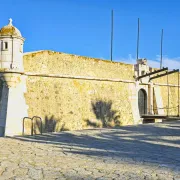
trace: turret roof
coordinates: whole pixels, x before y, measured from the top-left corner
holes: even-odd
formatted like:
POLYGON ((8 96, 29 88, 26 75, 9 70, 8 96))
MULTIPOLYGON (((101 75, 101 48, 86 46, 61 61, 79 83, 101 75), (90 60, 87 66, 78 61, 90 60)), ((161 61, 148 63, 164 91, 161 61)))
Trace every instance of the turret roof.
POLYGON ((22 37, 21 33, 17 28, 12 25, 12 20, 10 17, 9 22, 9 24, 5 26, 0 29, 0 36, 15 36, 22 37))

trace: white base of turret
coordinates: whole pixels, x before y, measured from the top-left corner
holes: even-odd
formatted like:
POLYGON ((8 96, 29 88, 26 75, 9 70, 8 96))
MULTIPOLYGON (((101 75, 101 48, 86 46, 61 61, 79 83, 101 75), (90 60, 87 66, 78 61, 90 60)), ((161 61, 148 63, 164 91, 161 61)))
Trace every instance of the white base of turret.
POLYGON ((25 89, 25 85, 24 81, 21 81, 16 87, 12 87, 8 88, 5 84, 3 87, 2 99, 1 103, 0 114, 0 135, 2 136, 3 132, 5 136, 9 136, 20 135, 22 134, 22 121, 25 116, 28 116, 27 110, 28 108, 25 101, 24 95, 25 89))

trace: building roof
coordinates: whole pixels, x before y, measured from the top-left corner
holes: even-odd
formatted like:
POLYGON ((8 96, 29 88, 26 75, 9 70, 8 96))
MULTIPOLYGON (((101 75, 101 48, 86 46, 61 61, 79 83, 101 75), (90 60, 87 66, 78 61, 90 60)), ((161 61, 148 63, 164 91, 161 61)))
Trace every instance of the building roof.
POLYGON ((5 26, 0 29, 0 35, 3 36, 15 36, 22 37, 21 33, 17 28, 12 25, 12 19, 9 19, 9 24, 5 26))

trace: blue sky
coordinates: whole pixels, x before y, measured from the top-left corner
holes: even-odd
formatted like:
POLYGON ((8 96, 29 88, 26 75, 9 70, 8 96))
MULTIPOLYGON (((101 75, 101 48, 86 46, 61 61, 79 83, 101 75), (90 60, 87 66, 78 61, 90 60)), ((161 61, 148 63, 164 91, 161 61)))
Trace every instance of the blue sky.
POLYGON ((159 67, 160 41, 161 29, 164 28, 164 45, 163 49, 164 59, 164 66, 168 66, 171 68, 180 68, 180 53, 179 49, 180 35, 180 2, 177 0, 7 0, 0 2, 1 7, 0 26, 1 27, 7 24, 10 17, 13 19, 13 23, 22 33, 22 34, 26 39, 24 47, 25 52, 48 49, 61 52, 106 59, 110 59, 110 35, 111 13, 111 9, 114 9, 114 46, 113 57, 114 61, 123 61, 129 63, 134 63, 136 55, 137 23, 138 16, 140 19, 140 57, 149 59, 150 65, 159 67))

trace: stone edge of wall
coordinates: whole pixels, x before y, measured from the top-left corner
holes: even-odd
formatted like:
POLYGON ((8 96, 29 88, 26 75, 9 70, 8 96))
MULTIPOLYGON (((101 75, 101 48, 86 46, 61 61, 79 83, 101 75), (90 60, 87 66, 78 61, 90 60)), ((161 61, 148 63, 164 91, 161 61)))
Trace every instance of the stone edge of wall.
POLYGON ((107 63, 117 64, 122 65, 122 64, 126 65, 135 66, 132 64, 130 64, 122 62, 117 62, 106 59, 95 58, 91 57, 78 55, 74 54, 70 54, 62 52, 60 52, 49 50, 38 50, 40 51, 28 52, 24 53, 23 56, 23 57, 26 56, 35 56, 39 54, 48 53, 49 55, 58 54, 69 56, 73 57, 77 57, 80 58, 80 61, 82 57, 83 60, 88 60, 97 62, 98 60, 98 62, 107 63))

